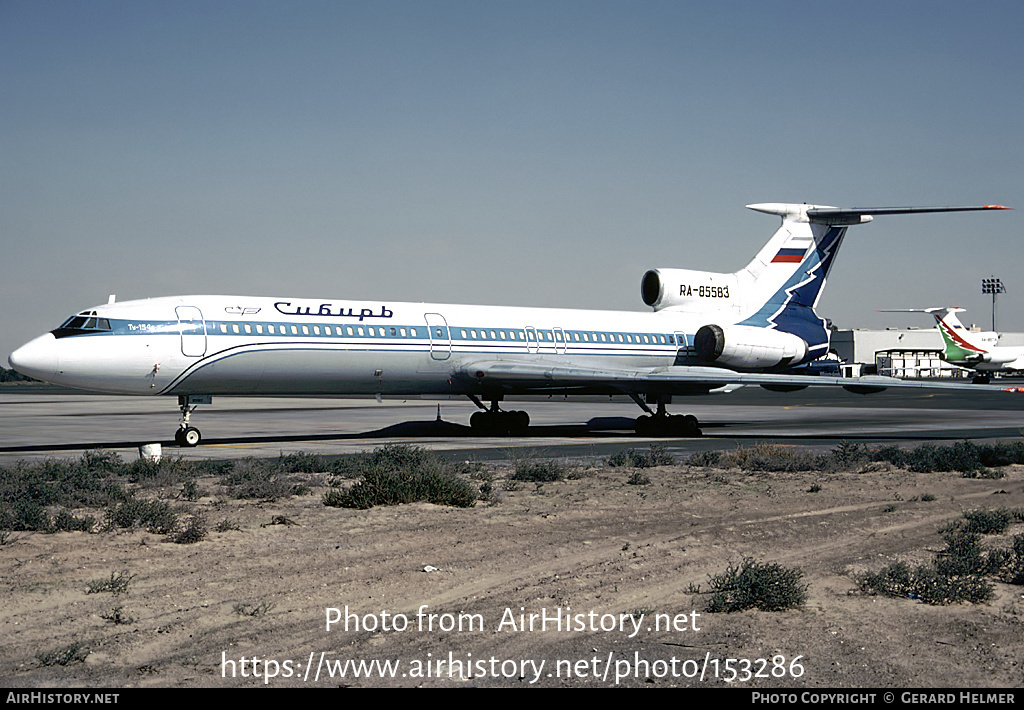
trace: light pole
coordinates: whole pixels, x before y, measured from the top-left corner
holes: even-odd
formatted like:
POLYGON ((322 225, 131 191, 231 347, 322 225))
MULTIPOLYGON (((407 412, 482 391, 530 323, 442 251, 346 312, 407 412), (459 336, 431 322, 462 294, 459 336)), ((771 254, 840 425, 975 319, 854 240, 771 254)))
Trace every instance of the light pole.
POLYGON ((996 332, 996 299, 998 294, 1007 292, 999 278, 993 277, 982 279, 982 294, 992 294, 992 330, 996 332))

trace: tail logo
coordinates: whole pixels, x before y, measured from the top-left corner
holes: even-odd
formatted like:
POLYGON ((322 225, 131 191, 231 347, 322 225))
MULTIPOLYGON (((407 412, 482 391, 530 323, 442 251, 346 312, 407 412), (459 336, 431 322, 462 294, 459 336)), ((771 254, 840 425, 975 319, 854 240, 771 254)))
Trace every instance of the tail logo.
POLYGON ((819 357, 828 346, 829 336, 826 322, 815 314, 813 309, 820 294, 835 255, 838 250, 847 227, 832 227, 818 238, 815 248, 808 253, 807 248, 794 248, 792 239, 790 245, 779 250, 772 263, 800 263, 804 266, 796 270, 779 290, 770 297, 766 301, 756 313, 741 322, 742 325, 773 328, 801 337, 807 342, 814 357, 819 357))

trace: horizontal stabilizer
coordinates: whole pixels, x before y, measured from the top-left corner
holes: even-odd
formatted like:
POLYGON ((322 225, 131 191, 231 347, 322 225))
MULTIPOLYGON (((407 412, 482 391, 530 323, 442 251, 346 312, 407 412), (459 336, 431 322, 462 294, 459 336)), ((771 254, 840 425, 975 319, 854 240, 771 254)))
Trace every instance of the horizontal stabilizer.
POLYGON ((940 312, 962 312, 966 310, 963 307, 949 307, 914 308, 902 309, 878 309, 878 312, 911 313, 921 313, 934 314, 940 312))
POLYGON ((925 213, 1000 210, 1011 208, 998 205, 986 205, 982 206, 910 207, 856 208, 813 207, 807 210, 807 215, 810 221, 831 224, 854 224, 866 221, 864 217, 870 217, 876 215, 891 215, 925 213))
POLYGON ((875 215, 890 215, 928 213, 994 210, 1003 210, 1012 208, 999 205, 922 207, 885 207, 843 208, 817 205, 784 203, 761 203, 746 205, 751 209, 769 214, 775 214, 787 219, 831 225, 852 225, 870 222, 875 215))

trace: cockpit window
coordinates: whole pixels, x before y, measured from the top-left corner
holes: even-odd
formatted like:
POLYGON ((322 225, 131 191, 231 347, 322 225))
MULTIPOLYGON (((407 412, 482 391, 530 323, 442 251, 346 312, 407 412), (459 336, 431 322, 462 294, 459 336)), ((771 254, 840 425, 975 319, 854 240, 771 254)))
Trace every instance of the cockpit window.
POLYGON ((83 328, 86 322, 86 318, 81 316, 73 316, 64 323, 61 327, 64 328, 83 328))
POLYGON ((77 314, 69 318, 58 328, 50 332, 57 338, 67 337, 77 335, 92 334, 112 331, 108 319, 98 317, 95 311, 90 311, 77 314))

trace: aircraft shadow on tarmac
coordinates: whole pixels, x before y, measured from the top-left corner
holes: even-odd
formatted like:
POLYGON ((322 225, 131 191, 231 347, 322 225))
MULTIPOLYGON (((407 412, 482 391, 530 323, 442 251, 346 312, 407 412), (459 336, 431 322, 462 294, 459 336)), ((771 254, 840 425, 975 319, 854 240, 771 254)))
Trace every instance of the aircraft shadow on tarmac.
MULTIPOLYGON (((204 439, 200 447, 216 445, 367 440, 451 438, 493 438, 522 440, 579 438, 596 439, 632 437, 645 442, 652 439, 639 437, 633 431, 634 420, 626 417, 597 417, 583 424, 530 426, 526 433, 515 436, 481 436, 465 425, 442 421, 409 421, 366 432, 257 436, 204 439)), ((774 440, 818 442, 859 441, 914 441, 1006 438, 1020 438, 1020 429, 977 429, 874 432, 816 433, 801 430, 785 433, 774 432, 770 434, 729 431, 733 427, 747 427, 747 422, 701 422, 705 440, 724 439, 738 441, 770 441, 774 440)), ((69 444, 26 445, 0 447, 0 453, 132 448, 155 442, 147 441, 107 441, 69 444)), ((170 449, 179 448, 173 441, 162 441, 161 445, 170 449)), ((662 441, 687 441, 681 437, 665 437, 662 441)))

